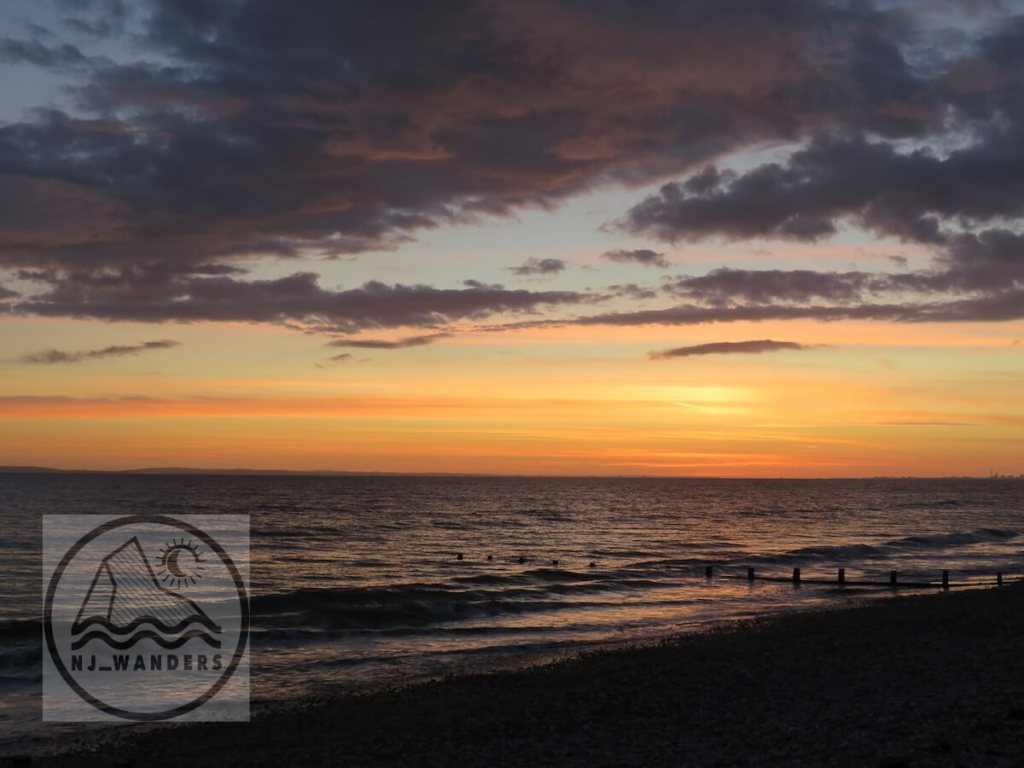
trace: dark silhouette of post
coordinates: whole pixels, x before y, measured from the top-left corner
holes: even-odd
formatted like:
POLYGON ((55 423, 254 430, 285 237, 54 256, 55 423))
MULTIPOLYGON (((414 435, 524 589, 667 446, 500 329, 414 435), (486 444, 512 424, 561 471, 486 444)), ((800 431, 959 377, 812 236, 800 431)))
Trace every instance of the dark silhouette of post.
POLYGON ((705 577, 710 579, 713 575, 713 568, 710 564, 705 567, 705 577))
POLYGON ((840 586, 845 584, 845 568, 838 568, 838 577, 837 582, 840 586))
POLYGON ((898 573, 897 570, 890 570, 890 577, 889 582, 890 586, 897 586, 897 577, 898 573))
POLYGON ((460 561, 463 560, 463 555, 462 553, 458 553, 456 556, 456 559, 460 561))
POLYGON ((798 567, 794 567, 793 572, 792 579, 794 584, 800 584, 801 578, 801 569, 798 567))
POLYGON ((754 579, 754 568, 750 567, 748 567, 747 572, 747 580, 749 581, 753 581, 754 579))
POLYGON ((949 589, 949 570, 942 570, 942 589, 949 589))
POLYGON ((1002 572, 997 572, 997 586, 1003 586, 1003 576, 1002 572))

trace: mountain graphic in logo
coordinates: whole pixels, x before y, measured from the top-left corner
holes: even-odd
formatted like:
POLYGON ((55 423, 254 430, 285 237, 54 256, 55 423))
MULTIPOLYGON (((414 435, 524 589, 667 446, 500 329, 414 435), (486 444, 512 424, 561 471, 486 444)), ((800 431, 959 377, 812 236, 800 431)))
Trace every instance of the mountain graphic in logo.
POLYGON ((145 638, 169 650, 179 648, 191 639, 200 639, 213 648, 220 648, 221 628, 193 601, 160 585, 137 538, 133 537, 102 559, 71 630, 73 641, 72 650, 79 650, 92 640, 98 640, 117 650, 126 650, 145 638))

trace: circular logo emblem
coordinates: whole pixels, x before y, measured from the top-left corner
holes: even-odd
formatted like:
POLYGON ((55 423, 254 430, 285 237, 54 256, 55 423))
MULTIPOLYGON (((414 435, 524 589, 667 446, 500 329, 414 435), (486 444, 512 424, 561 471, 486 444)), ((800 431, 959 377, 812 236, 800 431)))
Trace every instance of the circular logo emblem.
POLYGON ((224 689, 246 655, 250 617, 245 578, 231 553, 248 561, 248 524, 240 531, 228 524, 235 516, 203 517, 205 530, 182 519, 161 515, 136 515, 109 520, 82 533, 80 521, 96 522, 92 516, 59 516, 66 524, 64 530, 47 528, 47 551, 63 552, 46 586, 43 622, 45 644, 54 669, 77 696, 106 715, 137 721, 160 721, 182 716, 210 702, 224 689), (54 550, 52 537, 60 542, 54 550))

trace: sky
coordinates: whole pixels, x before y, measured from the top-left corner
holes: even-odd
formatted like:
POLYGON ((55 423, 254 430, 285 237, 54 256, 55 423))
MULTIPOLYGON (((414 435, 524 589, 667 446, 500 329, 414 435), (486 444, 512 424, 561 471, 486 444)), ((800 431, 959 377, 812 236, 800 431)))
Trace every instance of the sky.
POLYGON ((112 470, 162 466, 353 471, 776 477, 942 476, 1024 472, 1024 16, 1011 0, 752 0, 447 2, 425 3, 244 0, 7 0, 0 8, 0 464, 112 470))

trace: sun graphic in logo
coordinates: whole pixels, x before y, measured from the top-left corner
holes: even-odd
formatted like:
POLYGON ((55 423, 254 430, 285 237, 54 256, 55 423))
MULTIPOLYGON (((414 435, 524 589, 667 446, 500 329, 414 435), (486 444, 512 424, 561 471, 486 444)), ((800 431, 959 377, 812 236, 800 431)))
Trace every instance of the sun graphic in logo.
POLYGON ((164 584, 178 588, 196 584, 198 579, 202 577, 204 561, 201 556, 199 544, 194 544, 191 538, 187 543, 183 540, 172 539, 172 542, 166 544, 160 551, 158 570, 158 576, 164 584))

